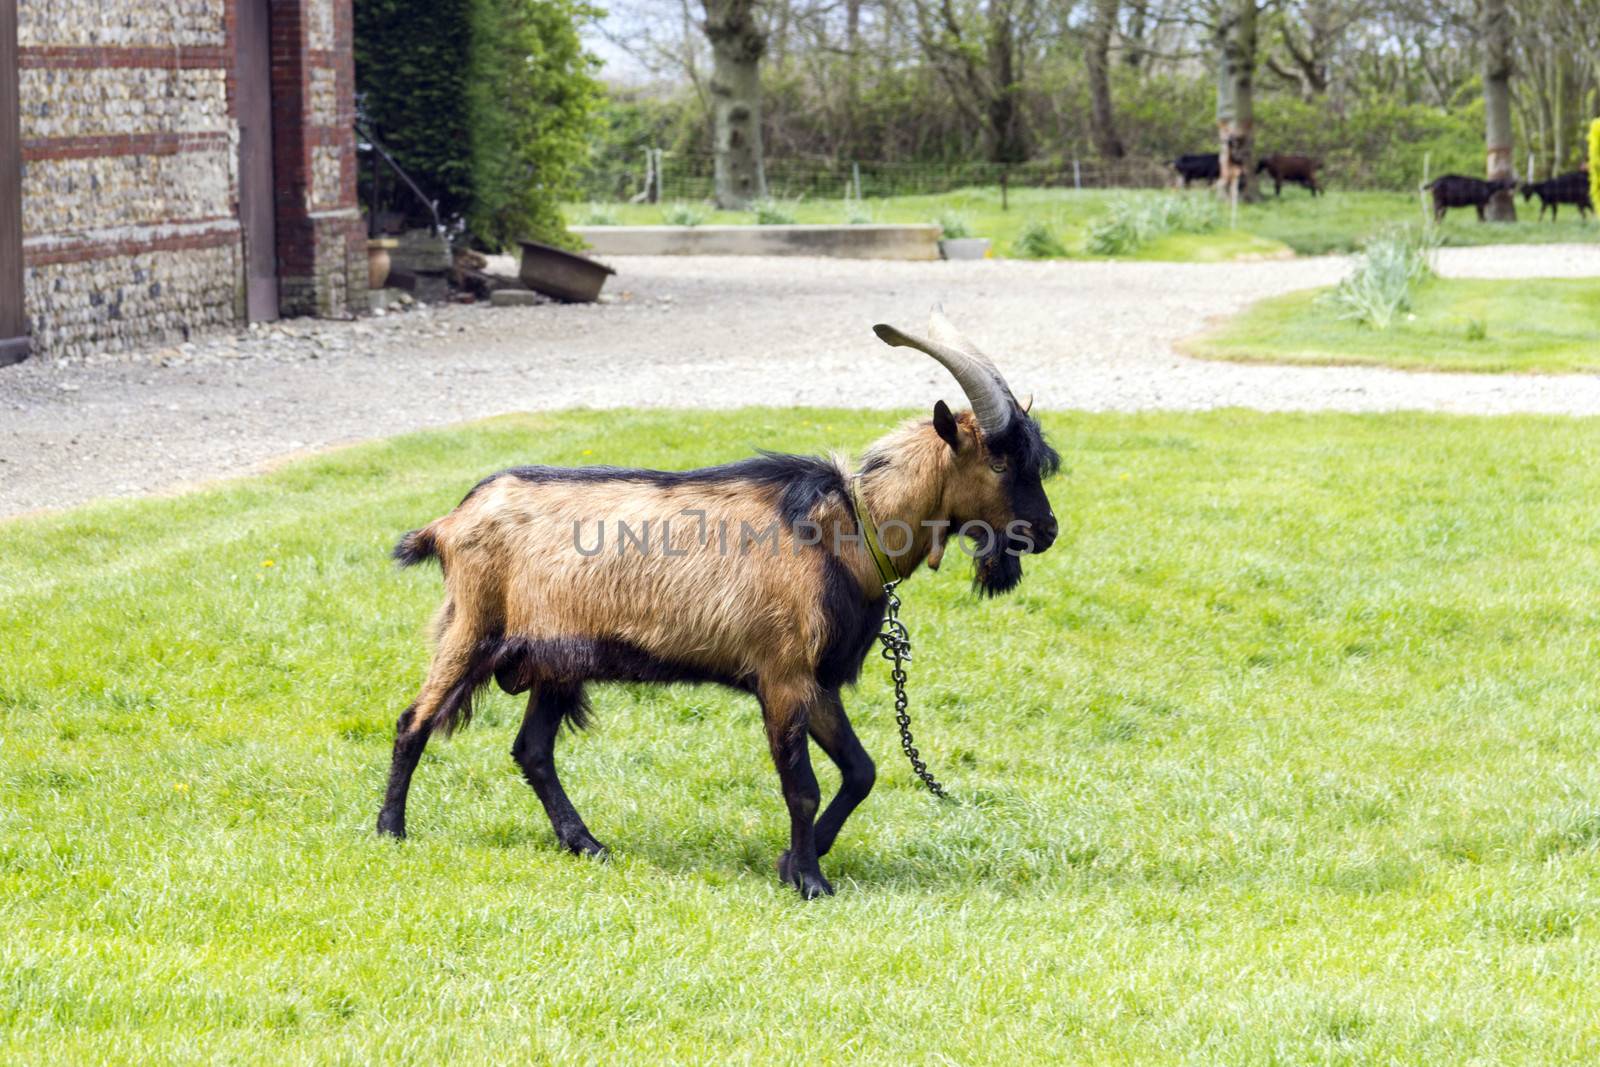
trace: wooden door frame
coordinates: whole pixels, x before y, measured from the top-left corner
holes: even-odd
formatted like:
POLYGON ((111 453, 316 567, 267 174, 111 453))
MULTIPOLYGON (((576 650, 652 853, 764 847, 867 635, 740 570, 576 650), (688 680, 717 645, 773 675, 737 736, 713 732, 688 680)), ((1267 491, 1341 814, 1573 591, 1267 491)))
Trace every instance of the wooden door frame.
POLYGON ((21 213, 21 165, 17 17, 17 0, 0 0, 0 366, 19 361, 27 357, 31 349, 24 300, 21 213))
POLYGON ((276 320, 279 316, 279 274, 277 257, 274 152, 274 113, 271 80, 271 0, 237 0, 235 10, 234 57, 237 120, 240 124, 238 208, 242 237, 244 298, 242 310, 247 321, 276 320))

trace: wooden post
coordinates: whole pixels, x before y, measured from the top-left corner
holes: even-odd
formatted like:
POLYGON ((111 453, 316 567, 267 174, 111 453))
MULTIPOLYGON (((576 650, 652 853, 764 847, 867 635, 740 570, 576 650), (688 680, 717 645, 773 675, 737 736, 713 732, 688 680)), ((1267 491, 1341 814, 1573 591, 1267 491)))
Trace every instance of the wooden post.
POLYGON ((1419 194, 1425 229, 1433 224, 1433 215, 1430 210, 1427 189, 1429 181, 1431 158, 1431 151, 1425 152, 1422 183, 1419 187, 1419 194))
POLYGON ((1000 179, 1000 185, 1002 197, 1002 211, 1008 210, 1008 193, 1009 165, 1002 168, 1000 179))
POLYGON ((235 101, 238 123, 238 205, 244 240, 245 264, 245 314, 249 322, 277 320, 279 313, 279 285, 274 178, 270 8, 269 0, 238 0, 235 6, 235 101))
POLYGON ((0 0, 0 365, 19 362, 31 352, 24 302, 21 209, 21 163, 17 19, 17 0, 0 0))

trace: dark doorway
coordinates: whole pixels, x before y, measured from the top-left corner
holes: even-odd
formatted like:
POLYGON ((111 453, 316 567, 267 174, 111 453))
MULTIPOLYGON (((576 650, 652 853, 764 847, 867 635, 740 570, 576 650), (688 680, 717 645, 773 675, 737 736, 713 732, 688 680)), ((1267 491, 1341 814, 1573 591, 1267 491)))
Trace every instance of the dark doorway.
POLYGON ((19 113, 17 13, 17 0, 0 0, 0 366, 26 358, 30 350, 23 296, 23 277, 21 211, 21 157, 19 113))
POLYGON ((239 205, 245 261, 246 316, 249 322, 277 319, 279 300, 273 193, 270 0, 239 0, 236 10, 236 55, 237 111, 240 130, 239 205))

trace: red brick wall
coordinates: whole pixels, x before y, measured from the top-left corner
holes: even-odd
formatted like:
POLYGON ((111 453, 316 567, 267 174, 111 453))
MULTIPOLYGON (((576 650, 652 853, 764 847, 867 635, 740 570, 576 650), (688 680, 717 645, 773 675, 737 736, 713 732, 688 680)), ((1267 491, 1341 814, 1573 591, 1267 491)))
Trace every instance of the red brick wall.
POLYGON ((288 313, 341 315, 365 298, 365 232, 356 203, 356 167, 354 150, 352 18, 350 0, 272 0, 272 76, 274 120, 275 203, 282 303, 288 313))

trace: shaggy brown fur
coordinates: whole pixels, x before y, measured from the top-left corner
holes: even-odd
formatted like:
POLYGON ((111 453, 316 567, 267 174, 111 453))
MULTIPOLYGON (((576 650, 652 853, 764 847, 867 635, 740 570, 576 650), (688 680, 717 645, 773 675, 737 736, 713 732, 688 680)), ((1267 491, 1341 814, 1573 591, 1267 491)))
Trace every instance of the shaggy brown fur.
MULTIPOLYGON (((434 621, 435 651, 423 688, 398 725, 394 762, 379 829, 403 837, 409 778, 430 732, 451 730, 470 715, 472 693, 492 676, 509 692, 530 691, 528 716, 513 753, 544 803, 560 840, 575 852, 602 852, 561 789, 551 754, 559 721, 581 722, 586 710, 582 686, 589 681, 715 681, 757 695, 792 817, 792 842, 779 870, 808 897, 832 891, 816 865, 851 810, 871 787, 871 763, 850 729, 839 695, 839 684, 855 680, 884 610, 881 580, 858 530, 847 487, 852 474, 841 460, 769 459, 680 475, 644 471, 525 469, 503 472, 480 483, 454 511, 403 539, 395 554, 405 564, 436 557, 445 572, 446 598, 434 621), (813 825, 819 796, 804 744, 807 732, 840 764, 846 783, 822 820, 813 825)), ((1038 482, 1055 460, 1031 419, 1020 412, 1003 451, 990 444, 969 412, 953 415, 941 402, 933 419, 906 423, 867 449, 862 469, 862 497, 902 578, 925 562, 938 567, 949 535, 925 523, 985 522, 996 531, 1023 529, 1042 552, 1056 531, 1038 482), (901 522, 911 535, 887 532, 901 522)), ((1001 592, 1021 576, 1013 555, 998 563, 979 559, 978 582, 1001 592)))

